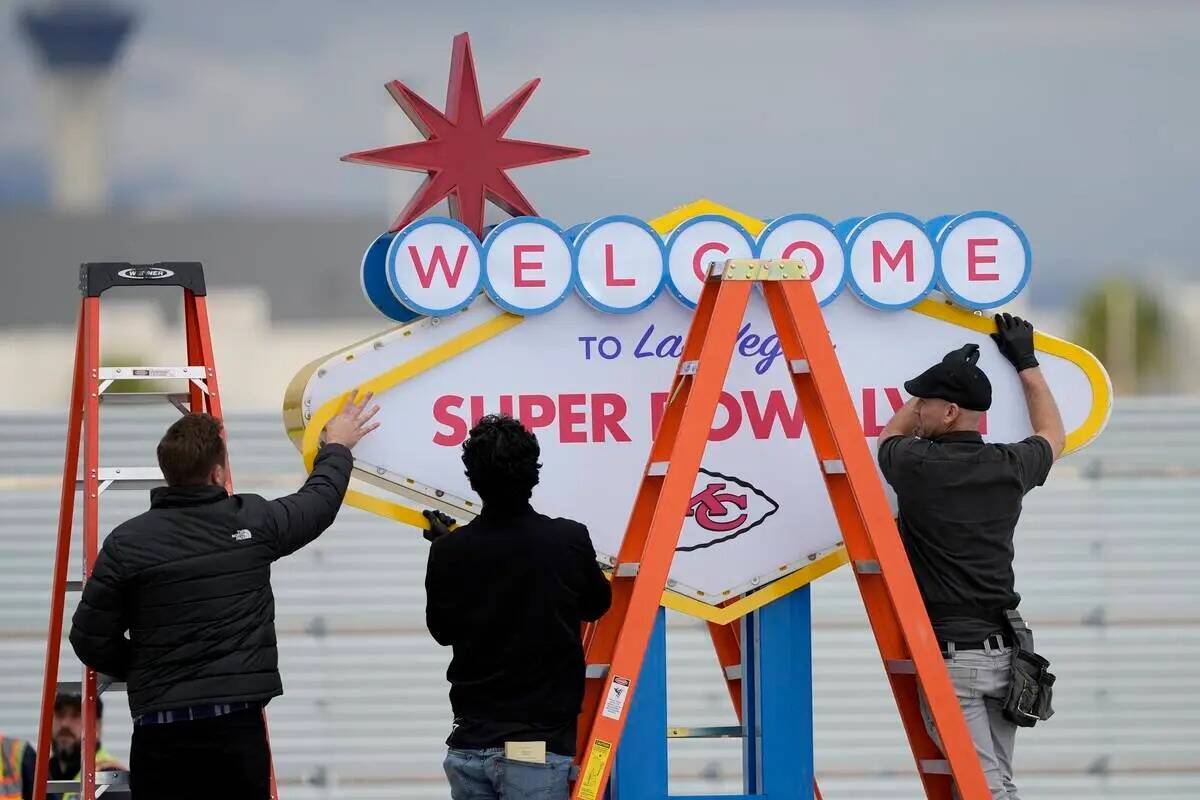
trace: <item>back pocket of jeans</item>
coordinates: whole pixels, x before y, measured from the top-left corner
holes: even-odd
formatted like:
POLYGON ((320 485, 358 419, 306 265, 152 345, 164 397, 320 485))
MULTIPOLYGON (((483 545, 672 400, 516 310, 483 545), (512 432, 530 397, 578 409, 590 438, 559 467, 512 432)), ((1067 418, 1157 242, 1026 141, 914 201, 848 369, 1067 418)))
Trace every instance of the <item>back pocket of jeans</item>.
POLYGON ((501 757, 497 760, 501 766, 506 800, 557 800, 568 796, 570 763, 534 763, 501 757))

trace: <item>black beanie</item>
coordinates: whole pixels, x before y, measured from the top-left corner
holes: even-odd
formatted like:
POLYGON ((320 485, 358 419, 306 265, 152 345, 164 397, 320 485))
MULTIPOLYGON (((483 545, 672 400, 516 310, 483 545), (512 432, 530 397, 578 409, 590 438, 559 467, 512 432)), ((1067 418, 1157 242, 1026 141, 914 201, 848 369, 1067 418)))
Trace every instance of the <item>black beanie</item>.
POLYGON ((965 409, 983 412, 988 410, 991 404, 992 392, 990 381, 982 370, 978 368, 979 346, 975 344, 966 344, 962 348, 950 352, 938 363, 904 384, 905 390, 912 396, 929 399, 940 399, 954 403, 965 409))

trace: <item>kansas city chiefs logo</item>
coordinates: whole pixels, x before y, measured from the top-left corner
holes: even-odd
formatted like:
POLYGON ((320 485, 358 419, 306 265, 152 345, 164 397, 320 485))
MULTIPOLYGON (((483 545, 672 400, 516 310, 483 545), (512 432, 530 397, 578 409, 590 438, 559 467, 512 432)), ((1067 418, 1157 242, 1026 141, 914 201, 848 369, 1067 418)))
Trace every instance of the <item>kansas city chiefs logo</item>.
POLYGON ((726 475, 700 468, 687 513, 688 520, 682 532, 677 552, 693 551, 709 547, 741 536, 761 524, 779 509, 779 504, 752 484, 733 476, 726 475))

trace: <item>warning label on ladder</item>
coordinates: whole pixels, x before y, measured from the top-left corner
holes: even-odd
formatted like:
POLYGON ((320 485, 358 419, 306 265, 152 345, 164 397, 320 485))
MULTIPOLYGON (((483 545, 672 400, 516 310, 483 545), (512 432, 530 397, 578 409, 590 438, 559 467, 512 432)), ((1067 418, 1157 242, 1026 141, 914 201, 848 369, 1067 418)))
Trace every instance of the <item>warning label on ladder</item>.
POLYGON ((582 800, 597 800, 602 792, 601 778, 603 774, 612 749, 611 743, 597 738, 593 743, 591 753, 583 770, 580 775, 579 782, 578 797, 582 800))
POLYGON ((602 710, 602 715, 614 720, 619 720, 629 693, 630 679, 614 676, 610 685, 602 710))

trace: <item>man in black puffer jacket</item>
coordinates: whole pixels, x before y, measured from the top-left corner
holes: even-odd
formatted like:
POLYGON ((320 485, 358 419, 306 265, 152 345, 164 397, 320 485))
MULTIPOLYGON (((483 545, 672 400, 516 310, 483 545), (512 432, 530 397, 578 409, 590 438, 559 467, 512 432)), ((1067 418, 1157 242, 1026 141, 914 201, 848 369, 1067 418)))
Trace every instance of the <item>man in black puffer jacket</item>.
POLYGON ((332 524, 344 498, 353 464, 350 448, 379 424, 370 422, 378 407, 368 410, 369 394, 359 403, 348 402, 327 427, 311 474, 299 492, 270 502, 257 495, 229 495, 225 488, 226 453, 220 422, 205 414, 188 414, 170 427, 156 450, 167 486, 152 490, 150 510, 116 527, 104 542, 73 618, 69 639, 79 659, 100 672, 126 681, 134 729, 130 758, 131 790, 135 800, 218 796, 261 800, 269 795, 269 753, 262 708, 283 690, 279 673, 270 564, 314 540, 332 524))

